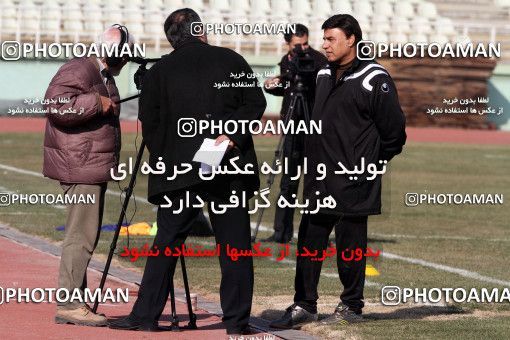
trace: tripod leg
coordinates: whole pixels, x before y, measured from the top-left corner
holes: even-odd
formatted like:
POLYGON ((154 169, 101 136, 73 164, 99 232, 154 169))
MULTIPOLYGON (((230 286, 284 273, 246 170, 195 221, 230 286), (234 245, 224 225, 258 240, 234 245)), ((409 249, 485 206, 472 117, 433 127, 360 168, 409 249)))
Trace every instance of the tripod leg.
MULTIPOLYGON (((110 250, 101 279, 99 287, 101 293, 102 293, 114 253, 117 243, 121 228, 122 223, 124 219, 126 212, 136 181, 136 176, 139 169, 145 146, 145 142, 143 140, 140 146, 135 164, 131 178, 128 186, 120 215, 118 221, 114 236, 112 242, 110 246, 110 250)), ((95 314, 99 305, 99 300, 95 300, 92 310, 95 314)))
POLYGON ((306 97, 302 95, 300 95, 300 99, 302 110, 304 120, 307 125, 309 125, 311 119, 310 110, 311 109, 308 102, 306 97))
POLYGON ((176 312, 175 295, 173 279, 173 277, 172 277, 170 285, 170 289, 171 307, 171 315, 172 319, 171 324, 171 330, 174 331, 179 331, 179 322, 178 317, 176 312))
MULTIPOLYGON (((291 102, 284 121, 284 125, 287 126, 289 122, 293 119, 296 111, 296 106, 298 102, 298 98, 296 95, 292 97, 291 102)), ((277 161, 281 159, 284 145, 285 141, 285 133, 280 136, 279 142, 275 151, 275 155, 272 164, 273 169, 277 166, 277 161)), ((251 243, 255 242, 258 234, 259 229, 262 219, 265 208, 262 208, 259 213, 257 221, 255 230, 251 238, 251 243)), ((271 173, 268 176, 268 177, 266 182, 268 186, 269 190, 274 182, 275 174, 271 173)))
POLYGON ((184 284, 187 305, 189 317, 189 322, 186 328, 191 329, 197 329, 196 320, 196 314, 193 312, 192 307, 190 292, 185 262, 184 256, 181 254, 180 258, 184 284))

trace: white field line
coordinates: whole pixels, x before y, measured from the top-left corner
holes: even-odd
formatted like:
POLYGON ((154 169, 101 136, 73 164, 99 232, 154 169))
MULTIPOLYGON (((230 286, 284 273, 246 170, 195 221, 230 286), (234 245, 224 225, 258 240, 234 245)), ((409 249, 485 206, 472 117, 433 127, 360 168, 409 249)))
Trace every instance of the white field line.
POLYGON ((470 279, 474 279, 480 281, 504 286, 505 287, 510 287, 510 281, 506 281, 482 275, 478 273, 459 268, 449 266, 435 263, 419 259, 404 257, 399 255, 386 252, 381 252, 382 256, 389 259, 398 260, 431 268, 459 275, 470 279))
POLYGON ((485 158, 494 159, 510 159, 510 156, 506 155, 499 155, 489 154, 485 154, 484 156, 485 158))
MULTIPOLYGON (((5 170, 36 177, 41 178, 47 178, 41 173, 32 171, 19 168, 2 164, 0 164, 0 169, 4 169, 5 170)), ((107 189, 106 193, 114 196, 118 196, 122 193, 113 190, 107 189)), ((147 199, 141 197, 135 196, 136 200, 143 203, 150 204, 147 200, 147 199)))
MULTIPOLYGON (((478 273, 460 268, 444 265, 423 260, 414 258, 406 257, 395 254, 385 251, 380 254, 385 258, 395 260, 399 260, 405 262, 419 265, 437 270, 443 271, 459 275, 467 278, 476 280, 488 283, 498 284, 506 287, 510 287, 510 281, 506 281, 482 275, 478 273)), ((264 231, 270 231, 272 230, 262 225, 261 224, 259 230, 264 231)), ((298 238, 297 237, 297 233, 294 233, 294 237, 298 238)), ((324 276, 333 275, 337 274, 329 274, 329 273, 324 276)), ((256 225, 252 223, 252 228, 256 225)))
POLYGON ((472 237, 458 236, 426 235, 428 236, 422 235, 417 235, 395 234, 373 233, 369 233, 369 236, 381 237, 394 238, 417 239, 426 239, 449 240, 471 241, 472 240, 477 241, 500 242, 510 242, 510 238, 500 238, 484 239, 472 237))
MULTIPOLYGON (((502 280, 482 275, 478 273, 460 268, 440 264, 414 258, 406 257, 391 253, 384 251, 386 252, 382 252, 382 256, 389 259, 398 260, 405 262, 419 265, 430 268, 455 274, 460 276, 479 281, 489 283, 501 285, 506 287, 510 287, 510 281, 502 280)), ((27 175, 34 176, 40 178, 45 178, 42 174, 32 171, 6 165, 0 163, 0 169, 2 169, 27 175)), ((259 230, 264 231, 270 231, 273 230, 265 226, 261 225, 259 230)), ((106 192, 112 195, 120 195, 120 192, 109 190, 106 192)), ((136 197, 136 199, 144 203, 148 203, 147 199, 136 197)), ((251 223, 252 229, 256 223, 251 223)), ((294 237, 297 237, 297 233, 294 233, 294 237)), ((336 275, 335 273, 330 275, 336 275)))

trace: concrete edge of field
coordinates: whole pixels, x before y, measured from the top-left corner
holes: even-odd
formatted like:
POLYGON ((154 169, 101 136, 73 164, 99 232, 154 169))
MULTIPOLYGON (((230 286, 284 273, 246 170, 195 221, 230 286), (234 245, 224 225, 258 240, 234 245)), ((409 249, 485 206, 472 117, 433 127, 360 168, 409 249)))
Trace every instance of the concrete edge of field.
MULTIPOLYGON (((4 237, 16 242, 54 256, 60 257, 61 251, 60 247, 36 236, 30 235, 4 224, 0 224, 0 236, 4 237)), ((271 334, 283 339, 295 339, 318 340, 320 339, 305 332, 296 330, 286 330, 276 331, 269 328, 270 321, 257 317, 250 317, 250 326, 261 331, 271 334)), ((142 274, 112 264, 109 271, 109 276, 121 281, 129 284, 140 285, 142 274)), ((222 311, 219 304, 200 298, 198 301, 198 308, 206 311, 211 314, 222 316, 222 311)), ((92 259, 89 264, 89 268, 102 273, 105 266, 105 262, 92 259)), ((175 292, 177 301, 186 303, 184 289, 177 288, 175 292)))

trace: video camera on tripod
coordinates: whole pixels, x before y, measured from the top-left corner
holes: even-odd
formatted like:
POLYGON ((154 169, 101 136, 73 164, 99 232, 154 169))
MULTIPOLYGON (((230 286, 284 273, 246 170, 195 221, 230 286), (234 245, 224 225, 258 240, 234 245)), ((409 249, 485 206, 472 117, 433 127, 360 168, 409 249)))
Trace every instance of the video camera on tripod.
MULTIPOLYGON (((316 71, 315 62, 308 50, 304 50, 301 44, 297 44, 293 50, 293 56, 289 63, 289 67, 285 73, 279 76, 281 81, 288 81, 292 84, 291 88, 292 90, 290 104, 284 118, 284 124, 287 125, 292 120, 302 120, 309 124, 310 120, 310 112, 311 108, 307 97, 309 97, 316 71)), ((282 133, 273 156, 272 167, 275 168, 278 162, 283 157, 283 148, 286 138, 286 134, 282 133)), ((254 233, 251 240, 255 243, 265 209, 263 207, 259 212, 254 233)), ((270 173, 266 180, 269 190, 273 184, 275 179, 275 173, 270 173)))
POLYGON ((156 62, 160 60, 162 58, 150 58, 134 57, 130 57, 128 61, 136 63, 140 65, 138 69, 135 73, 134 76, 134 80, 137 90, 141 90, 142 85, 143 83, 143 79, 147 71, 146 66, 149 63, 156 62))
MULTIPOLYGON (((120 214, 112 241, 110 245, 110 249, 100 282, 99 288, 102 293, 117 244, 121 228, 136 181, 136 176, 139 170, 146 143, 142 140, 137 156, 134 167, 134 171, 132 175, 127 188, 123 190, 125 195, 120 214)), ((170 293, 172 320, 170 329, 177 332, 180 328, 197 329, 196 321, 197 317, 193 310, 192 305, 184 255, 181 254, 180 259, 185 291, 185 296, 188 310, 189 320, 188 325, 183 327, 179 327, 179 321, 176 310, 175 299, 175 292, 173 282, 173 276, 170 285, 170 293)), ((130 57, 129 61, 134 62, 140 65, 134 76, 134 81, 137 89, 141 90, 144 77, 147 71, 146 66, 149 63, 158 61, 162 58, 153 58, 153 59, 137 57, 130 57)), ((139 97, 141 95, 138 94, 121 100, 116 103, 125 102, 139 97)), ((92 308, 94 314, 97 310, 99 305, 99 300, 96 300, 92 308)))
POLYGON ((313 80, 315 73, 315 62, 313 58, 308 50, 304 50, 301 44, 297 44, 293 50, 293 56, 289 63, 289 67, 286 73, 280 75, 281 80, 289 81, 297 87, 301 82, 304 87, 304 91, 309 88, 310 81, 314 81, 313 80))
MULTIPOLYGON (((162 58, 157 58, 149 59, 138 57, 131 57, 127 60, 140 64, 140 66, 137 71, 136 71, 134 76, 134 80, 137 90, 141 90, 142 85, 143 83, 143 79, 147 71, 146 67, 147 63, 160 61, 159 60, 162 58)), ((116 104, 118 104, 126 102, 139 97, 141 95, 137 94, 136 94, 123 99, 116 102, 116 104)))

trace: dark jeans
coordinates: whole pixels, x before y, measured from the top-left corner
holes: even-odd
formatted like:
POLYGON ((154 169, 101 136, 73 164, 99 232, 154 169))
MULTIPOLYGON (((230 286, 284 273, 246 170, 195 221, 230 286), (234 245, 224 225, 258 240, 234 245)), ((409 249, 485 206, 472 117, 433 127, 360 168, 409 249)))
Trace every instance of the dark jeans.
MULTIPOLYGON (((294 202, 293 194, 297 194, 300 179, 291 180, 298 172, 298 167, 303 165, 303 147, 304 135, 292 135, 288 134, 285 138, 283 150, 283 158, 288 158, 289 165, 288 169, 288 173, 283 173, 280 184, 280 192, 278 197, 283 196, 290 202, 294 202)), ((277 206, 276 209, 274 223, 274 237, 277 242, 287 243, 293 238, 293 228, 294 208, 281 208, 277 206)))
MULTIPOLYGON (((254 278, 252 257, 240 257, 236 262, 226 255, 226 244, 241 250, 251 250, 251 244, 250 223, 248 209, 240 207, 230 208, 223 214, 214 214, 209 207, 210 220, 215 234, 216 243, 220 245, 220 256, 219 260, 222 274, 220 289, 221 306, 223 311, 223 321, 228 331, 241 332, 248 324, 251 310, 254 278)), ((161 316, 170 292, 170 284, 173 277, 178 257, 159 256, 155 257, 148 257, 137 299, 131 314, 135 318, 148 323, 156 322, 161 316)), ((166 246, 173 248, 183 244, 190 230, 194 220, 200 212, 200 208, 185 208, 178 214, 173 214, 173 208, 159 208, 157 216, 158 229, 154 243, 162 253, 166 246)), ((203 199, 216 204, 225 203, 225 198, 212 197, 195 188, 190 189, 190 193, 198 194, 203 199)), ((183 197, 184 193, 180 193, 172 198, 172 202, 183 197)), ((192 259, 186 263, 193 263, 192 259)), ((193 270, 192 266, 188 271, 193 270)))
MULTIPOLYGON (((331 232, 334 227, 337 252, 337 266, 340 280, 344 288, 340 298, 341 302, 356 311, 360 312, 364 305, 363 300, 366 261, 365 257, 360 261, 344 261, 341 257, 341 250, 361 248, 366 252, 367 244, 367 216, 359 217, 345 217, 341 218, 338 216, 317 214, 319 215, 304 215, 299 229, 298 248, 302 253, 303 246, 311 251, 318 250, 320 255, 328 246, 328 240, 331 232)), ((323 261, 311 261, 309 257, 298 257, 297 262, 295 282, 295 293, 294 302, 311 313, 317 313, 318 285, 323 261)))

